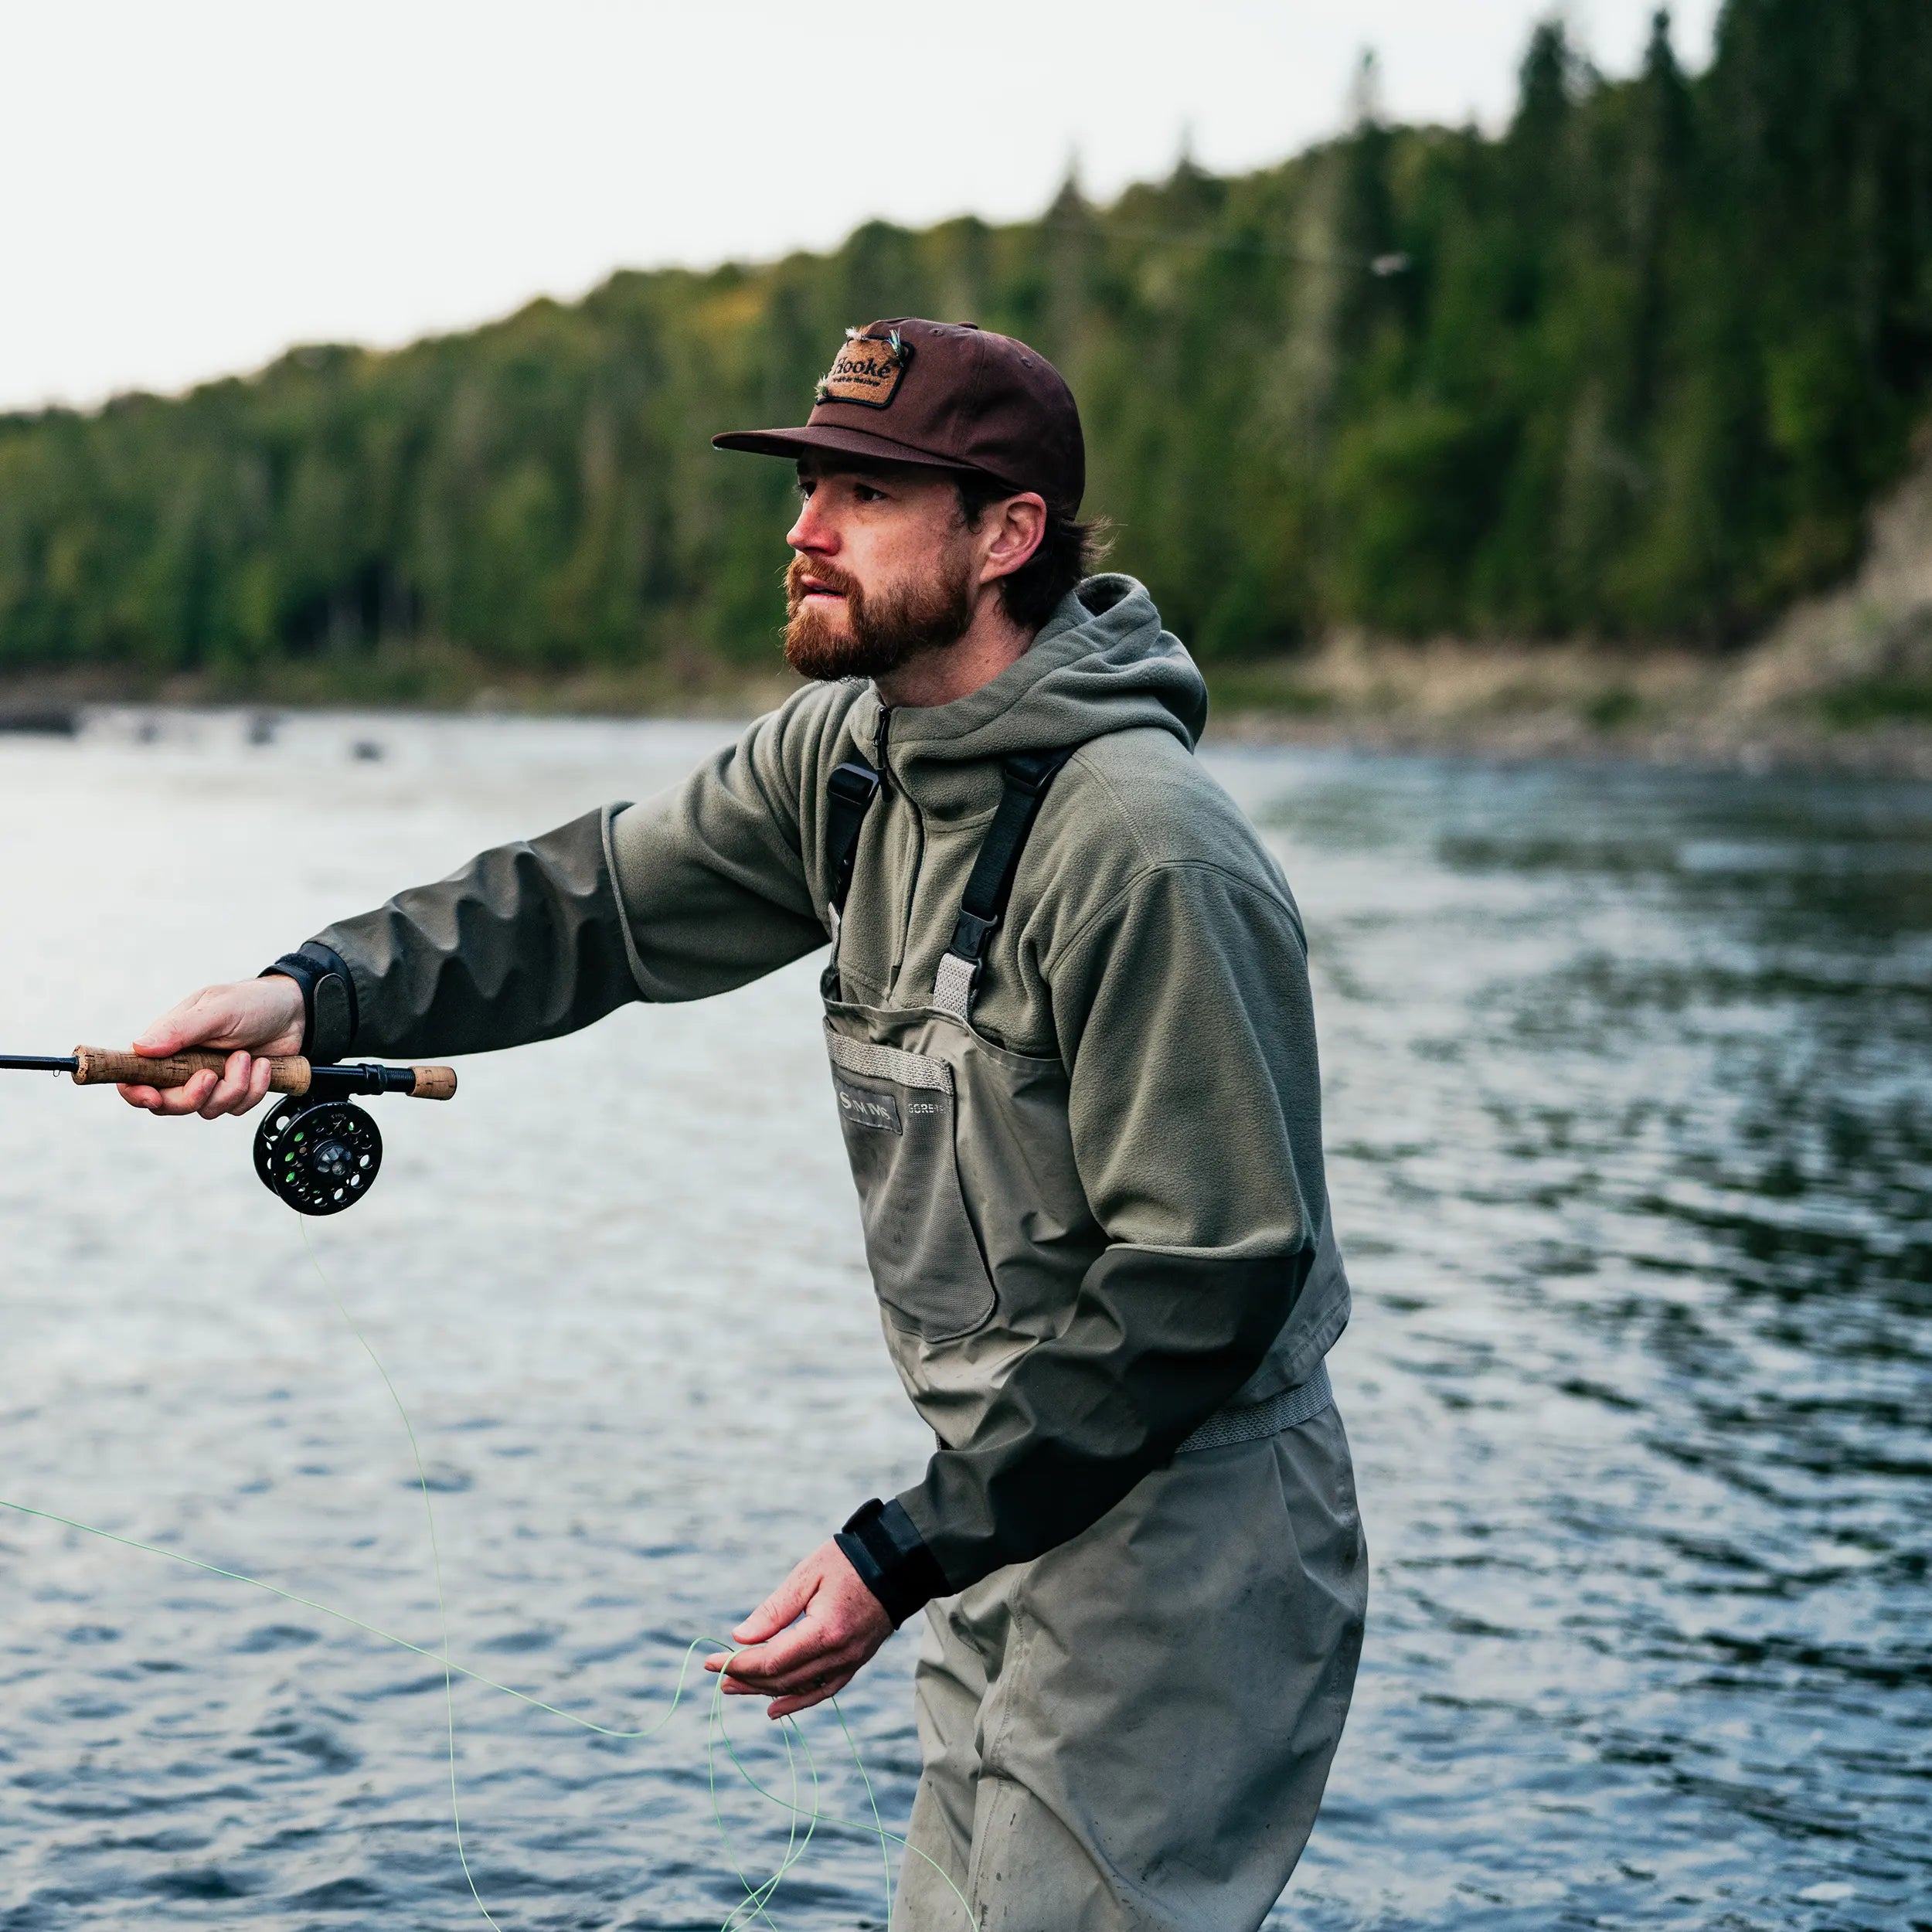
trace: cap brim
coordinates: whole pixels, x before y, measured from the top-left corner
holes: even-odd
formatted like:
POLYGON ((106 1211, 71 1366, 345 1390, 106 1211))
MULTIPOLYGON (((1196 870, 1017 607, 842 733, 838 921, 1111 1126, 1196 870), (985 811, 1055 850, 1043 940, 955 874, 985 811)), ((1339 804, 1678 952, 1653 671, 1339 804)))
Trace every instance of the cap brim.
POLYGON ((714 447, 793 458, 813 452, 828 452, 962 473, 973 473, 975 466, 950 458, 937 456, 869 431, 829 425, 724 433, 712 438, 714 447))

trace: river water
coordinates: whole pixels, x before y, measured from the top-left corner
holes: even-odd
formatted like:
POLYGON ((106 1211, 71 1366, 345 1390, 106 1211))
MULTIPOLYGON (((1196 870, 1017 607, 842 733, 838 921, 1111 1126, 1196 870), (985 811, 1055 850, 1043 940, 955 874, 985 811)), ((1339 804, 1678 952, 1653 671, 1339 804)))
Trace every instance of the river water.
MULTIPOLYGON (((1282 855, 1311 930, 1335 1203, 1358 1301, 1331 1368, 1355 1450, 1375 1571, 1364 1673, 1315 1840, 1274 1923, 1300 1928, 1889 1927, 1932 1925, 1932 1645, 1926 1570, 1932 1529, 1932 791, 1897 784, 1223 750, 1212 762, 1282 855)), ((859 1500, 910 1479, 923 1444, 877 1335, 806 964, 718 1002, 624 1012, 574 1039, 466 1063, 454 1105, 376 1102, 389 1151, 368 1205, 311 1228, 321 1266, 392 1372, 430 1469, 454 1655, 488 1675, 619 1730, 660 1716, 685 1641, 726 1628, 859 1500)), ((390 1399, 247 1160, 252 1123, 160 1123, 49 1079, 0 1078, 0 1495, 271 1582, 434 1649, 439 1634, 421 1495, 390 1399)), ((440 1670, 316 1611, 37 1519, 0 1513, 0 1927, 481 1926, 456 1852, 440 1670)), ((0 739, 0 1049, 117 1041, 190 985, 250 971, 324 923, 497 841, 673 781, 725 726, 308 717, 253 731, 236 715, 102 713, 72 743, 0 739)), ((701 1697, 647 1741, 605 1740, 461 1680, 454 1699, 465 1847, 482 1901, 509 1928, 717 1927, 784 1853, 785 1826, 717 1751, 701 1697)), ((825 1829, 768 1903, 777 1927, 876 1925, 884 1903, 877 1841, 825 1829)), ((904 1633, 843 1700, 883 1817, 902 1825, 917 1774, 904 1633)), ((867 1800, 833 1717, 804 1723, 823 1811, 862 1822, 867 1800)), ((733 1702, 731 1734, 760 1781, 785 1791, 786 1757, 750 1704, 733 1702)))

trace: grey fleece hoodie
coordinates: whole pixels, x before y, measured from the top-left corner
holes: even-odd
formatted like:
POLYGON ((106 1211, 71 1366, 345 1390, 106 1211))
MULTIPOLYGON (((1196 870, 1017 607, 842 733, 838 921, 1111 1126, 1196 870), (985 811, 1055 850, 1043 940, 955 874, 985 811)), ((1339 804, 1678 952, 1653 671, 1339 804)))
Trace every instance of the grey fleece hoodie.
POLYGON ((354 1012, 314 1042, 318 1055, 422 1056, 497 1049, 577 1029, 628 1001, 675 1002, 726 991, 827 944, 826 780, 855 751, 885 774, 860 842, 838 952, 844 998, 874 1008, 923 1009, 1002 784, 999 760, 1015 753, 1079 746, 1047 793, 980 978, 973 1023, 994 1045, 1063 1062, 1079 1179, 1111 1247, 1088 1276, 1138 1280, 1134 1298, 1096 1304, 1108 1345, 1092 1346, 1097 1310, 1068 1308, 1069 1334, 1085 1323, 1085 1346, 1041 1341, 988 1410, 983 1441, 938 1452, 924 1481, 898 1499, 953 1590, 1079 1533, 1228 1398, 1259 1401, 1311 1372, 1348 1318, 1348 1287, 1338 1264, 1312 1267, 1326 1224, 1318 1067, 1302 925, 1284 877, 1238 808, 1192 755, 1207 708, 1200 675, 1137 582, 1104 575, 1070 594, 1023 657, 982 689, 945 706, 886 711, 869 685, 821 685, 805 689, 665 794, 589 814, 540 838, 487 852, 440 884, 412 889, 318 936, 348 967, 354 1012))

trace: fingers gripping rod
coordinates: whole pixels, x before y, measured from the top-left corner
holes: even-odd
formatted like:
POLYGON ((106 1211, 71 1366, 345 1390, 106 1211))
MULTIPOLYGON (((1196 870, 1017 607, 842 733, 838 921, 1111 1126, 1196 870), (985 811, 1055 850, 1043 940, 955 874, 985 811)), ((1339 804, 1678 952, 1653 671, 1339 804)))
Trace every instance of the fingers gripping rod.
MULTIPOLYGON (((371 1063, 318 1066, 301 1056, 271 1056, 269 1090, 299 1097, 345 1098, 351 1095, 399 1093, 423 1099, 448 1100, 457 1089, 455 1070, 444 1066, 391 1066, 371 1063)), ((150 1058, 134 1053, 79 1046, 70 1056, 0 1056, 0 1070, 70 1073, 77 1085, 125 1083, 165 1090, 181 1087, 199 1072, 223 1073, 229 1055, 208 1049, 188 1049, 166 1057, 150 1058)))

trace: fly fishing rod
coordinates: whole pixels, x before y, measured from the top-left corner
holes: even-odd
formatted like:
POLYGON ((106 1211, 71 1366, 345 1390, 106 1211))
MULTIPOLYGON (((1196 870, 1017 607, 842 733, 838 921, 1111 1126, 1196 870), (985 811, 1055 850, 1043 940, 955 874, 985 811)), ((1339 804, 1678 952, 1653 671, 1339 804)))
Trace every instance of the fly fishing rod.
MULTIPOLYGON (((395 1066, 372 1063, 318 1064, 301 1056, 271 1056, 269 1091, 287 1097, 269 1110, 255 1136, 253 1158, 258 1176, 277 1197, 301 1214, 321 1216, 343 1211, 365 1197, 379 1172, 383 1145, 374 1119, 350 1097, 393 1093, 441 1101, 454 1097, 457 1085, 454 1069, 442 1066, 395 1066)), ((132 1083, 161 1090, 181 1087, 199 1072, 223 1073, 229 1055, 213 1050, 192 1049, 153 1059, 130 1052, 80 1046, 68 1056, 0 1056, 0 1070, 70 1075, 77 1085, 132 1083)))

